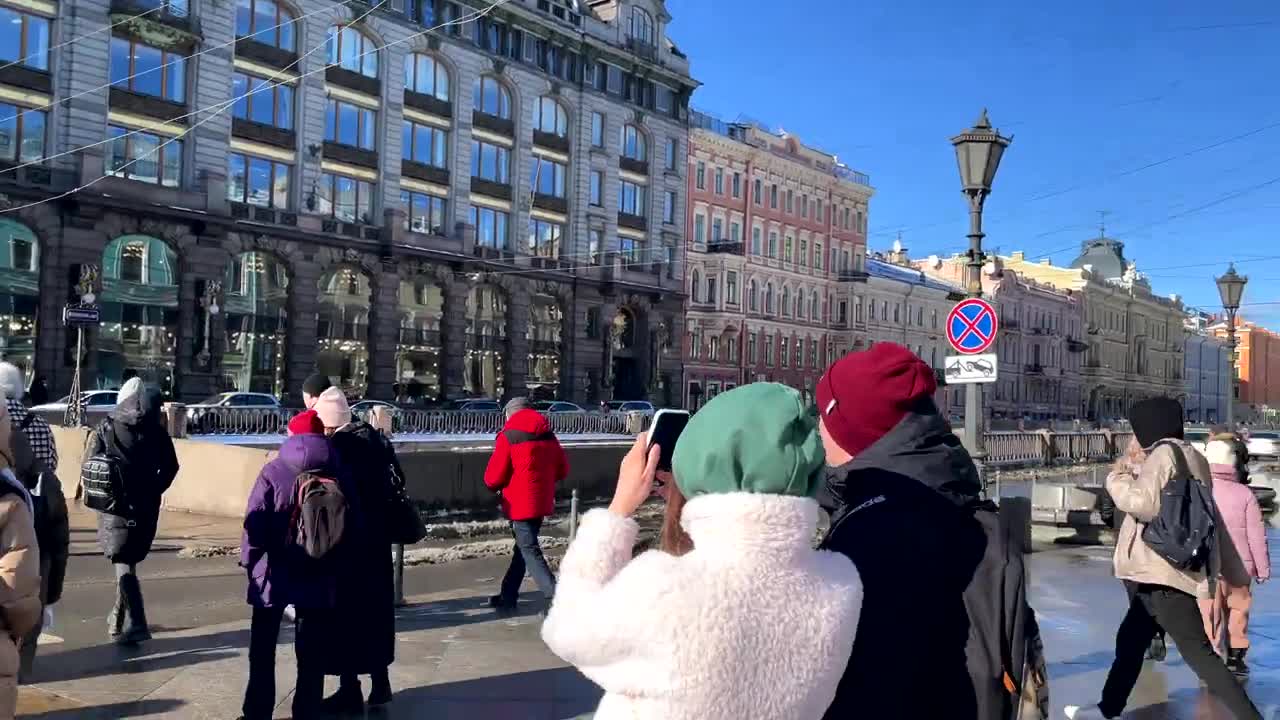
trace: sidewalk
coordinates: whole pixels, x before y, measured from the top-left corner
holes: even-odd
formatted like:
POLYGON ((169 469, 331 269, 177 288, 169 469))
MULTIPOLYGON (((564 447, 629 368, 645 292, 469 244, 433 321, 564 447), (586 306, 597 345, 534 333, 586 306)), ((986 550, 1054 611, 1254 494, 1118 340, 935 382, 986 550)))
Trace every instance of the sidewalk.
MULTIPOLYGON (((188 553, 198 553, 202 549, 222 549, 239 546, 242 532, 242 519, 219 517, 172 511, 161 511, 154 549, 176 550, 188 553)), ((71 531, 71 542, 70 551, 72 555, 92 555, 100 553, 96 536, 97 522, 97 513, 83 507, 72 498, 68 498, 68 512, 71 531)))
MULTIPOLYGON (((375 716, 391 720, 427 717, 442 720, 563 720, 594 711, 601 691, 549 652, 540 640, 535 601, 527 602, 522 616, 502 620, 482 605, 486 598, 465 590, 412 597, 410 606, 400 612, 396 663, 392 667, 391 680, 398 693, 394 702, 375 716)), ((132 651, 106 644, 50 655, 39 671, 38 684, 20 689, 18 715, 46 720, 103 720, 128 717, 223 720, 237 716, 247 676, 248 620, 241 622, 159 634, 141 649, 132 651)), ((288 718, 296 667, 290 626, 282 631, 277 662, 277 718, 288 718)), ((330 678, 329 692, 336 688, 336 679, 330 678)))

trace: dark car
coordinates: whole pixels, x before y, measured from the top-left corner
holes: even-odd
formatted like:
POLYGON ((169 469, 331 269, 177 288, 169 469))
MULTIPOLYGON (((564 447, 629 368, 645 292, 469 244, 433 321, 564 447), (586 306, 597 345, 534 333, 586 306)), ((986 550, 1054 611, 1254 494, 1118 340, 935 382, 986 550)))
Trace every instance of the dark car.
POLYGON ((277 397, 262 393, 238 392, 224 392, 188 406, 188 432, 197 434, 201 433, 224 432, 251 434, 279 432, 285 423, 284 411, 277 397))

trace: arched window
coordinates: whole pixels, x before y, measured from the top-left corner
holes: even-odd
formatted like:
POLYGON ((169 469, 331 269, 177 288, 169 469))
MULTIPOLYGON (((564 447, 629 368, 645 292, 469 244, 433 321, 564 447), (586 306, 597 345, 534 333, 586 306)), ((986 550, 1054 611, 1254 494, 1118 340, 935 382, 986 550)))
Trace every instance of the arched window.
POLYGON ((273 0, 237 0, 236 35, 260 43, 291 52, 296 50, 295 18, 292 12, 273 0))
POLYGON ((245 392, 256 392, 281 396, 284 391, 287 344, 289 275, 285 266, 274 255, 250 250, 235 257, 227 269, 224 284, 225 349, 222 362, 226 387, 245 392))
POLYGON ((450 101, 450 79, 448 71, 437 59, 429 55, 416 53, 408 55, 405 59, 405 88, 410 91, 434 97, 439 100, 446 102, 450 101))
POLYGON ((535 129, 544 133, 567 138, 568 118, 566 112, 561 104, 551 97, 543 96, 538 99, 535 115, 535 129))
POLYGON ((464 387, 469 395, 501 399, 505 391, 504 358, 507 354, 507 297, 502 289, 493 285, 483 284, 474 286, 469 293, 466 308, 466 343, 464 387))
POLYGON ((781 293, 781 308, 783 316, 791 316, 790 293, 789 287, 783 286, 781 293))
POLYGON ((795 317, 802 320, 805 316, 804 314, 805 304, 805 299, 803 289, 797 291, 795 298, 795 317))
POLYGON ((765 295, 765 312, 768 314, 774 314, 774 291, 772 283, 770 282, 766 284, 765 295))
POLYGON ((811 292, 809 318, 815 321, 820 320, 818 294, 816 290, 811 292))
POLYGON ((701 277, 698 270, 694 269, 691 273, 692 295, 693 302, 702 302, 702 296, 701 277))
POLYGON ((620 144, 623 157, 642 162, 647 162, 647 140, 642 130, 632 124, 624 124, 620 132, 620 144))
POLYGON ((177 253, 159 238, 143 235, 126 235, 115 239, 103 251, 101 313, 96 384, 100 388, 118 388, 127 378, 137 375, 145 381, 159 386, 166 395, 172 395, 178 318, 178 298, 177 253))
POLYGON ((368 341, 372 288, 369 276, 361 268, 351 265, 340 265, 322 275, 318 283, 317 341, 316 370, 349 394, 363 396, 366 390, 369 361, 368 341))
POLYGON ((373 40, 354 27, 334 25, 329 28, 326 47, 328 64, 332 65, 376 79, 378 75, 378 63, 377 48, 373 40))
POLYGON ((749 283, 749 309, 754 312, 759 311, 758 284, 756 280, 752 279, 749 283))
POLYGON ((0 289, 0 353, 5 361, 13 363, 29 374, 33 368, 35 353, 37 314, 40 291, 39 285, 40 251, 38 239, 27 225, 5 218, 0 220, 0 289))
POLYGON ((507 120, 511 120, 511 98, 510 93, 507 89, 497 78, 490 76, 482 76, 475 81, 473 99, 473 110, 507 120))
POLYGON ((652 16, 644 9, 637 7, 632 10, 630 29, 630 37, 647 44, 656 46, 655 29, 654 22, 652 16))
POLYGON ((441 359, 442 353, 441 324, 444 312, 444 296, 440 285, 418 278, 401 280, 399 290, 400 327, 396 358, 398 386, 394 388, 397 401, 415 404, 439 399, 441 388, 441 359))

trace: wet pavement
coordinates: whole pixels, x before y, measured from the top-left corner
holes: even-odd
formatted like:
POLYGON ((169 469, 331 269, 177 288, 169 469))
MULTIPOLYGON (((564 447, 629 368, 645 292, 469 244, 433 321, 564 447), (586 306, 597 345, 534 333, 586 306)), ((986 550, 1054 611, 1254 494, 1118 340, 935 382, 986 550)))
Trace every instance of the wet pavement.
MULTIPOLYGON (((243 604, 243 580, 231 559, 186 560, 182 576, 148 578, 148 565, 141 570, 158 627, 155 640, 136 651, 119 650, 102 639, 108 582, 84 582, 69 589, 56 640, 42 649, 35 686, 21 689, 20 718, 86 720, 113 718, 234 719, 247 671, 247 609, 243 604)), ((469 720, 566 720, 592 710, 601 691, 543 647, 532 602, 520 617, 500 619, 481 607, 506 565, 501 558, 408 569, 411 606, 401 610, 394 684, 401 694, 379 718, 465 718, 469 720)), ((1031 595, 1044 633, 1049 662, 1053 719, 1061 718, 1062 705, 1095 703, 1111 660, 1114 634, 1126 608, 1126 594, 1111 574, 1109 547, 1059 548, 1031 556, 1031 595)), ((1124 718, 1132 720, 1230 720, 1230 716, 1203 690, 1171 644, 1167 663, 1147 663, 1124 718)), ((1252 623, 1249 692, 1268 720, 1280 720, 1280 586, 1269 584, 1257 587, 1252 623)), ((287 717, 294 669, 290 629, 282 631, 277 673, 280 718, 287 717)), ((1280 552, 1280 531, 1272 531, 1272 541, 1280 552)), ((158 560, 150 572, 165 567, 158 560)))

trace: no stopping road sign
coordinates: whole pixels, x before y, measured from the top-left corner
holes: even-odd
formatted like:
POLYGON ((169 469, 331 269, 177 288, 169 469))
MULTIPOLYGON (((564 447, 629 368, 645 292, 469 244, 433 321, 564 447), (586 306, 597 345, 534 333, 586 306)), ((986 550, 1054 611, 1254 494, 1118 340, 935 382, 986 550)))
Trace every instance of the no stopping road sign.
POLYGON ((994 308, 986 301, 976 298, 971 298, 960 302, 949 313, 946 322, 947 339, 952 347, 958 352, 964 354, 983 354, 995 341, 998 328, 998 320, 994 308))

